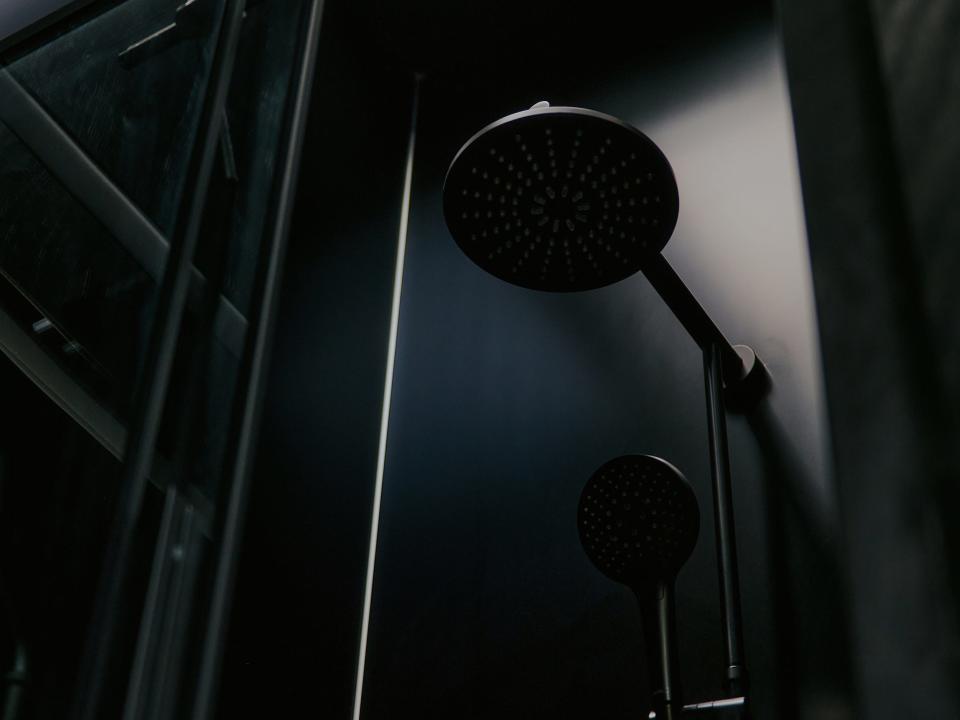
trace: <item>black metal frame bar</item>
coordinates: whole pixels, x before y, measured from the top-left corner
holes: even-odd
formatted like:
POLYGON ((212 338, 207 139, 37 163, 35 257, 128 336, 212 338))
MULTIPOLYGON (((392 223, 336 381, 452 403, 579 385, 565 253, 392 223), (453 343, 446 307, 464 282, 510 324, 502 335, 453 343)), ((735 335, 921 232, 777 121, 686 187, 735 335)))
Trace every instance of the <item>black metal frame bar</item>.
POLYGON ((187 176, 195 179, 191 192, 185 192, 178 213, 150 337, 145 366, 138 391, 124 465, 117 515, 109 537, 93 619, 90 625, 72 717, 82 720, 96 720, 98 712, 130 558, 135 530, 140 517, 145 489, 153 461, 156 441, 187 296, 194 255, 215 155, 217 150, 223 110, 231 77, 244 9, 244 0, 225 0, 219 26, 213 35, 216 39, 197 135, 191 154, 187 176))
POLYGON ((171 717, 176 700, 176 691, 179 686, 177 670, 187 631, 187 621, 192 605, 192 591, 199 566, 200 534, 197 521, 198 513, 177 482, 171 482, 167 487, 167 495, 154 555, 152 572, 142 615, 136 652, 131 668, 123 716, 124 720, 144 720, 171 717))
POLYGON ((703 358, 706 398, 708 435, 713 490, 716 544, 720 590, 722 626, 727 667, 724 679, 727 692, 731 695, 744 695, 747 687, 747 673, 743 649, 742 622, 734 519, 724 405, 722 400, 724 351, 719 343, 711 343, 703 350, 703 358))
POLYGON ((238 381, 241 387, 234 410, 231 448, 227 456, 233 459, 227 473, 229 497, 222 529, 197 685, 191 716, 195 720, 206 720, 213 714, 220 673, 222 650, 227 630, 255 451, 285 250, 294 202, 302 146, 310 103, 324 1, 309 0, 302 43, 301 62, 289 111, 290 121, 282 165, 272 230, 259 262, 253 308, 238 381))
MULTIPOLYGON (((197 337, 191 344, 186 370, 178 379, 184 400, 178 408, 168 408, 169 422, 177 427, 170 482, 167 488, 168 499, 161 522, 163 528, 173 523, 176 532, 161 532, 155 550, 151 580, 143 607, 139 638, 132 666, 123 716, 129 720, 159 720, 170 717, 175 706, 179 678, 174 669, 180 666, 189 617, 194 603, 194 587, 202 546, 196 527, 197 511, 187 495, 194 489, 187 480, 202 451, 205 415, 194 406, 193 399, 201 396, 207 369, 211 363, 215 319, 226 273, 228 232, 213 229, 233 207, 236 173, 228 173, 219 186, 212 184, 205 210, 204 227, 212 230, 204 242, 214 259, 209 271, 206 292, 190 337, 197 337)), ((228 133, 225 114, 220 136, 221 152, 228 133)))
POLYGON ((150 640, 158 634, 158 606, 169 577, 169 566, 165 561, 170 549, 179 502, 178 486, 172 482, 167 488, 164 506, 154 552, 153 566, 144 604, 137 645, 130 673, 124 717, 128 715, 131 704, 130 697, 141 698, 142 689, 148 684, 147 672, 149 665, 150 640))

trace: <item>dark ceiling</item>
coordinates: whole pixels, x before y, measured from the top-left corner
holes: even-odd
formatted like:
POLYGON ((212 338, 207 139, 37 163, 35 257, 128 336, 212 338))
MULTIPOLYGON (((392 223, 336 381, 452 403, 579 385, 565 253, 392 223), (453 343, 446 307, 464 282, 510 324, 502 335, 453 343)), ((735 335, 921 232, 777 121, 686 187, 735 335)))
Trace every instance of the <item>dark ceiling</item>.
POLYGON ((647 54, 652 55, 718 29, 721 25, 740 21, 745 14, 771 14, 770 0, 736 0, 726 3, 692 0, 680 3, 607 0, 576 2, 569 0, 481 0, 470 2, 443 0, 358 0, 346 4, 359 31, 391 61, 415 71, 430 72, 502 72, 507 80, 512 73, 569 71, 575 73, 647 54))

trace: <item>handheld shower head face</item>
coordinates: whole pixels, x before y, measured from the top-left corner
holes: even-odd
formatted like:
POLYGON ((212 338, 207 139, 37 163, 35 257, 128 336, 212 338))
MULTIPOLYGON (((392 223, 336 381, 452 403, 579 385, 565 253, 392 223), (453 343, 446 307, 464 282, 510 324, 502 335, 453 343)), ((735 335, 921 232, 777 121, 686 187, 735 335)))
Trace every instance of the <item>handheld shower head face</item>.
POLYGON ((568 107, 536 107, 498 120, 472 137, 459 151, 448 170, 443 192, 444 215, 451 233, 463 252, 482 268, 508 282, 528 288, 550 291, 579 291, 615 283, 639 270, 645 258, 660 251, 671 236, 678 216, 678 191, 671 167, 660 149, 643 133, 613 117, 590 110, 568 107))
POLYGON ((672 581, 694 548, 699 530, 699 509, 693 489, 677 468, 662 459, 647 455, 628 455, 613 459, 597 470, 587 483, 581 495, 578 511, 578 527, 582 545, 593 564, 610 578, 634 588, 661 581, 672 581))

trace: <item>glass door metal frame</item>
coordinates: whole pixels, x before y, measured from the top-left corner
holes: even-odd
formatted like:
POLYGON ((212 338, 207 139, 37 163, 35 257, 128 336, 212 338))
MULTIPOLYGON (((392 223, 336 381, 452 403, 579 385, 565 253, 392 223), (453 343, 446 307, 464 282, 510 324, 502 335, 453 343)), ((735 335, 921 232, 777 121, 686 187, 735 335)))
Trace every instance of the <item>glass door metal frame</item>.
MULTIPOLYGON (((159 300, 148 342, 144 371, 136 392, 129 427, 123 427, 96 399, 77 384, 9 318, 0 313, 0 345, 23 372, 123 464, 118 509, 111 527, 71 717, 86 720, 99 717, 107 665, 112 652, 123 583, 129 569, 134 533, 141 515, 147 483, 154 479, 157 438, 187 303, 201 297, 206 280, 193 263, 222 126, 245 7, 245 0, 226 0, 212 35, 214 51, 186 176, 189 180, 179 204, 174 227, 168 240, 48 113, 6 70, 0 67, 0 120, 26 145, 81 204, 93 214, 159 284, 159 300)), ((282 151, 273 183, 271 222, 261 241, 250 322, 221 294, 215 315, 214 334, 241 361, 224 476, 227 501, 215 520, 216 561, 192 717, 196 720, 208 718, 214 709, 222 654, 239 551, 285 249, 312 86, 323 0, 304 0, 305 19, 283 131, 282 151)), ((0 42, 0 53, 90 6, 94 0, 77 0, 0 42)), ((162 607, 161 588, 165 585, 154 566, 141 625, 151 626, 154 614, 170 613, 183 618, 185 608, 162 607)), ((169 495, 156 543, 159 558, 173 536, 174 514, 184 509, 169 495)), ((125 717, 137 717, 138 692, 132 684, 126 703, 125 717)))

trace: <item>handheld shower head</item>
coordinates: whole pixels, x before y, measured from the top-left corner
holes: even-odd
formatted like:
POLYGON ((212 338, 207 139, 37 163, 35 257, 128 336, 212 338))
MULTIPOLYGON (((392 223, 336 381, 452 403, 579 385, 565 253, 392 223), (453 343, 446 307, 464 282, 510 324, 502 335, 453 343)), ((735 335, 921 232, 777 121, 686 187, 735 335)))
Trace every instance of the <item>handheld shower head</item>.
POLYGON ((694 548, 699 530, 699 509, 693 490, 678 469, 662 459, 647 455, 629 455, 616 458, 606 463, 593 474, 582 492, 578 512, 578 527, 583 548, 595 566, 610 578, 636 589, 661 581, 672 581, 694 548))
POLYGON ((538 106, 504 117, 475 134, 457 153, 446 176, 443 193, 444 216, 454 238, 466 255, 483 269, 508 282, 532 289, 551 291, 587 290, 614 283, 640 270, 645 258, 660 252, 672 234, 678 215, 678 191, 671 167, 660 149, 643 133, 611 116, 584 108, 538 106))
POLYGON ((651 677, 653 717, 670 719, 680 715, 682 708, 674 625, 673 580, 694 548, 699 530, 699 510, 694 492, 679 470, 662 459, 646 455, 631 455, 614 458, 597 470, 587 483, 581 495, 578 511, 578 526, 581 542, 591 562, 608 577, 632 588, 639 602, 644 629, 648 669, 651 677))

